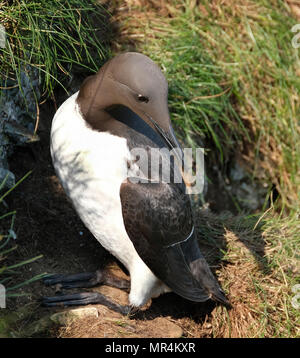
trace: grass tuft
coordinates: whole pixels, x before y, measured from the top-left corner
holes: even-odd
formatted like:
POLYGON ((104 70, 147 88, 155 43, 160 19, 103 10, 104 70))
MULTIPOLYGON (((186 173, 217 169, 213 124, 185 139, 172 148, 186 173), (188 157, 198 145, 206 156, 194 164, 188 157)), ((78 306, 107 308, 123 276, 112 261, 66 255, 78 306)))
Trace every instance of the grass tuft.
POLYGON ((0 50, 2 60, 0 66, 0 72, 2 87, 9 87, 16 84, 20 86, 20 76, 22 69, 29 65, 38 71, 42 90, 46 97, 53 95, 54 88, 58 84, 64 88, 71 78, 73 70, 89 72, 96 72, 106 55, 105 40, 103 36, 106 14, 102 6, 95 1, 76 0, 66 1, 55 0, 51 1, 34 1, 12 0, 14 1, 1 1, 0 22, 4 26, 6 33, 6 46, 0 50))
MULTIPOLYGON (((299 260, 300 256, 298 234, 300 227, 299 219, 297 215, 279 220, 273 209, 266 213, 263 218, 257 215, 251 216, 234 216, 228 213, 216 215, 207 210, 199 209, 197 213, 197 226, 199 242, 204 253, 215 272, 232 305, 232 309, 228 310, 223 307, 216 307, 207 319, 211 326, 209 334, 213 337, 247 337, 251 338, 268 337, 300 337, 300 310, 292 306, 292 300, 295 294, 292 289, 299 282, 300 272, 299 260)), ((195 327, 194 336, 203 336, 202 327, 195 327)))

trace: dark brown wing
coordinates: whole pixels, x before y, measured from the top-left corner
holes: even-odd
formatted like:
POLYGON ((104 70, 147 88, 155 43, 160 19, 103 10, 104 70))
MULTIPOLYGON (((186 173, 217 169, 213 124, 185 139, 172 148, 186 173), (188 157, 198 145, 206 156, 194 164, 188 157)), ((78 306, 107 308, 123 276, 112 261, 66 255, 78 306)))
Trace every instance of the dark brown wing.
POLYGON ((133 183, 129 180, 122 184, 120 190, 123 217, 126 230, 138 253, 142 259, 155 275, 175 292, 184 298, 194 301, 202 302, 212 297, 224 303, 228 303, 221 291, 204 258, 201 254, 195 237, 191 207, 189 197, 182 192, 182 187, 175 184, 153 183, 133 183))

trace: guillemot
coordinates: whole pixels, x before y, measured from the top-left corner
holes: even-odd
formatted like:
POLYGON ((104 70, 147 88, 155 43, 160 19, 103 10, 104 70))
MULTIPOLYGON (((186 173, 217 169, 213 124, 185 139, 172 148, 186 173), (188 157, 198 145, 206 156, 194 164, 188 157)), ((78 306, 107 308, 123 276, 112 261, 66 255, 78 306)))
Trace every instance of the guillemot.
MULTIPOLYGON (((168 84, 160 68, 148 57, 140 53, 128 52, 119 55, 110 60, 94 75, 87 78, 83 83, 79 91, 71 96, 60 106, 53 119, 51 130, 51 155, 57 175, 65 191, 82 221, 102 246, 118 259, 127 269, 130 275, 129 306, 140 307, 152 298, 171 290, 186 299, 197 302, 203 302, 211 298, 224 304, 229 303, 200 251, 196 237, 190 199, 186 193, 184 181, 178 183, 174 181, 175 174, 181 173, 179 166, 172 163, 171 182, 164 181, 161 174, 161 168, 150 173, 139 162, 131 150, 135 148, 143 148, 149 153, 154 148, 181 149, 173 130, 170 119, 168 107, 168 84), (144 180, 135 181, 135 176, 141 178, 142 172, 144 180)), ((45 283, 49 285, 60 283, 63 288, 90 287, 103 283, 122 288, 129 288, 128 284, 119 279, 106 276, 102 271, 70 275, 56 275, 46 278, 45 283)), ((122 310, 122 307, 96 292, 85 292, 76 294, 48 297, 44 297, 43 304, 47 306, 60 305, 77 305, 93 303, 103 303, 122 310)), ((162 162, 171 160, 167 156, 160 158, 162 162)))

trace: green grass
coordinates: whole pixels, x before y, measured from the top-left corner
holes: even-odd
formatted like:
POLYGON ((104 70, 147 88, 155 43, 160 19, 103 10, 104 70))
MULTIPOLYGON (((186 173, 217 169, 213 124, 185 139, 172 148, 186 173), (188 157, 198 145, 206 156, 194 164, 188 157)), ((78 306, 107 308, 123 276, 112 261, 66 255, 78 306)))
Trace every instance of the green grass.
MULTIPOLYGON (((166 69, 165 73, 169 80, 170 85, 169 92, 169 102, 173 123, 176 125, 177 131, 189 144, 194 145, 197 139, 210 138, 220 155, 220 160, 223 160, 225 150, 239 140, 240 134, 243 130, 243 125, 236 113, 230 101, 231 91, 229 87, 223 86, 224 76, 222 69, 212 61, 212 59, 204 53, 202 48, 198 46, 198 37, 191 29, 179 35, 174 34, 178 41, 168 37, 163 37, 163 45, 167 53, 173 53, 169 58, 163 57, 164 53, 157 52, 160 56, 154 56, 152 51, 152 58, 163 65, 166 69)), ((172 25, 175 31, 183 25, 173 20, 172 25)), ((246 130, 243 135, 247 135, 246 130)))
POLYGON ((79 0, 63 1, 58 0, 50 1, 43 0, 39 1, 31 0, 32 1, 14 0, 12 1, 0 1, 1 8, 0 15, 0 23, 4 25, 7 36, 6 47, 0 50, 1 59, 0 68, 1 83, 3 87, 15 85, 20 85, 20 74, 27 64, 38 70, 42 90, 46 97, 52 95, 55 86, 59 85, 65 88, 67 83, 70 79, 72 70, 87 72, 95 72, 107 54, 104 42, 98 32, 103 31, 105 26, 105 13, 103 8, 94 1, 79 0), (97 14, 97 21, 94 15, 97 14))
POLYGON ((300 169, 300 153, 298 149, 300 135, 298 94, 300 89, 300 78, 297 69, 299 65, 299 51, 293 48, 291 42, 295 34, 290 31, 293 25, 297 22, 287 10, 285 1, 262 1, 248 2, 248 6, 218 6, 218 15, 212 10, 205 18, 199 14, 199 21, 205 25, 200 30, 209 34, 212 40, 207 42, 210 55, 215 58, 232 84, 231 88, 236 101, 236 110, 248 129, 251 137, 252 151, 252 162, 253 176, 260 176, 263 168, 268 180, 275 184, 281 196, 281 204, 293 210, 295 206, 295 201, 299 201, 300 197, 299 175, 300 169), (227 25, 220 27, 219 22, 227 25))

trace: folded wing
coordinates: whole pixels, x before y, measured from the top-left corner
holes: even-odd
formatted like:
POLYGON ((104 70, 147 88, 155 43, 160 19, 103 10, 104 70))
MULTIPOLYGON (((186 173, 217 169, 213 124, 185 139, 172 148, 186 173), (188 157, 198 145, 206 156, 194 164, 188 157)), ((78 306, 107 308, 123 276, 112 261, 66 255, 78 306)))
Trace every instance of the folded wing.
POLYGON ((226 304, 228 302, 218 284, 199 249, 194 230, 192 212, 189 197, 182 192, 182 186, 176 184, 154 183, 134 183, 129 179, 121 185, 120 194, 124 222, 126 230, 138 253, 142 259, 155 275, 180 296, 193 301, 202 302, 212 298, 226 304))

